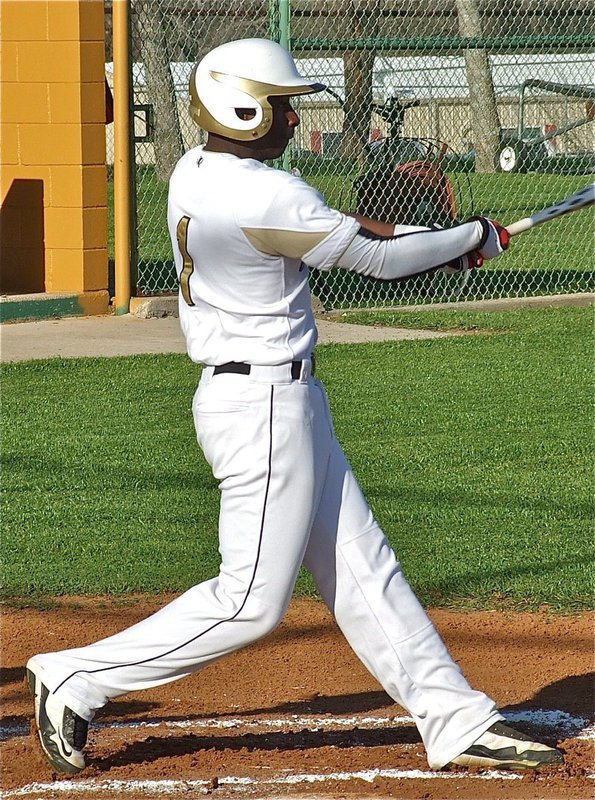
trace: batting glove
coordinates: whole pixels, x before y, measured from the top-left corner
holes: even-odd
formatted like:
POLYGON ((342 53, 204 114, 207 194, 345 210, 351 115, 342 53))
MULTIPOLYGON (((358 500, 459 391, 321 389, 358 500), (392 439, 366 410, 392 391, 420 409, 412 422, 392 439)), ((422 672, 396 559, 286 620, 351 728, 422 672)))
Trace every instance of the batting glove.
POLYGON ((438 270, 447 274, 452 274, 459 273, 478 268, 482 266, 484 262, 483 256, 477 251, 472 251, 438 267, 438 270))
POLYGON ((477 249, 478 253, 486 260, 494 258, 502 254, 508 248, 510 240, 510 235, 504 226, 496 221, 480 216, 475 216, 469 220, 479 222, 483 230, 482 238, 477 249))

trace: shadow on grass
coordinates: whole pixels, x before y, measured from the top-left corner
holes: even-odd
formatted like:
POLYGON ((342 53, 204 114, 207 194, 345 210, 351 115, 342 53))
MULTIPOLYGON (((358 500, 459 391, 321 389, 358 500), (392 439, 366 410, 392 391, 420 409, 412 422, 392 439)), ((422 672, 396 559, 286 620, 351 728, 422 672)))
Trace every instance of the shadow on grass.
MULTIPOLYGON (((554 501, 548 496, 527 498, 516 492, 505 493, 499 492, 489 493, 478 490, 474 487, 467 490, 458 489, 454 492, 440 489, 434 489, 423 491, 407 486, 403 487, 397 486, 389 490, 368 485, 365 494, 372 504, 377 500, 392 504, 396 507, 434 508, 450 510, 454 513, 467 509, 476 509, 482 513, 490 510, 523 511, 559 511, 573 519, 591 520, 592 508, 590 501, 579 502, 577 498, 569 495, 567 502, 554 501)), ((510 470, 511 474, 515 472, 516 467, 511 466, 510 470)))
POLYGON ((5 452, 0 460, 1 467, 4 475, 12 474, 10 481, 5 481, 5 491, 8 497, 13 493, 18 494, 25 486, 30 488, 33 479, 38 490, 54 491, 61 494, 65 491, 77 491, 82 495, 127 490, 141 492, 176 490, 199 493, 212 492, 214 497, 218 495, 216 484, 207 467, 202 464, 202 455, 196 445, 196 469, 178 469, 164 468, 164 462, 156 455, 153 465, 142 465, 142 471, 123 467, 121 463, 109 469, 109 460, 114 454, 104 453, 96 460, 90 460, 88 454, 78 454, 67 461, 31 454, 5 452), (40 468, 44 472, 45 479, 41 486, 39 480, 40 468), (53 476, 59 476, 59 485, 55 482, 53 476))
MULTIPOLYGON (((562 568, 575 567, 584 564, 584 558, 580 556, 558 559, 547 562, 541 561, 534 564, 526 564, 498 569, 493 567, 488 572, 483 568, 479 571, 470 571, 462 575, 450 577, 444 580, 434 581, 430 584, 417 584, 415 588, 417 594, 422 597, 425 604, 444 604, 448 598, 473 598, 473 589, 482 591, 482 597, 489 595, 491 600, 505 600, 508 594, 499 594, 497 583, 501 581, 509 582, 524 576, 532 576, 536 577, 556 573, 562 568)), ((586 596, 575 596, 573 608, 578 609, 589 609, 592 598, 586 596)), ((547 601, 536 599, 535 606, 547 601)), ((530 604, 531 598, 524 601, 530 604)))

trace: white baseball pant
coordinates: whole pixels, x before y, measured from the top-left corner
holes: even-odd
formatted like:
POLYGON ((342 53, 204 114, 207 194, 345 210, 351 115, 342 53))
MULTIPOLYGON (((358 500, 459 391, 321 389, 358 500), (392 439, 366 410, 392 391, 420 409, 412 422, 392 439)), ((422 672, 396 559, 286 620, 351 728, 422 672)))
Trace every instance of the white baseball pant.
POLYGON ((130 691, 150 688, 183 677, 271 632, 284 616, 302 561, 312 573, 321 594, 354 651, 390 696, 410 713, 419 729, 431 768, 440 768, 472 744, 500 716, 491 698, 471 688, 412 591, 391 548, 372 513, 334 435, 326 394, 320 382, 310 376, 310 361, 305 360, 298 380, 291 380, 290 366, 253 367, 250 375, 225 374, 213 376, 213 367, 205 367, 192 405, 198 440, 219 484, 221 499, 219 526, 221 564, 219 576, 195 586, 145 620, 92 645, 39 656, 48 690, 57 692, 71 709, 88 720, 109 700, 130 691))

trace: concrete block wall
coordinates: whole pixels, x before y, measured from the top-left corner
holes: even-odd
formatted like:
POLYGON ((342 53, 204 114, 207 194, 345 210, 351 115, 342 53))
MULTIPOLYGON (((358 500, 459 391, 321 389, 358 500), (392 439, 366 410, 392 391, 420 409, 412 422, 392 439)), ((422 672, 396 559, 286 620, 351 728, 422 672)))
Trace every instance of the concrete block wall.
POLYGON ((0 0, 0 34, 2 42, 0 69, 0 170, 0 245, 1 267, 0 290, 4 293, 73 293, 102 292, 108 301, 107 214, 107 187, 105 157, 105 87, 104 0, 0 0))

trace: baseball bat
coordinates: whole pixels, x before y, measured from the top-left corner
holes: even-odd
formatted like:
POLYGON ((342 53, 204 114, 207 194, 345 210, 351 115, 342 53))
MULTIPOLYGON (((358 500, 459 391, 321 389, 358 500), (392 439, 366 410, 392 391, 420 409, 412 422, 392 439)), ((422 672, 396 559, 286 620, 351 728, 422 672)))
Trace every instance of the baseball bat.
POLYGON ((591 205, 595 203, 595 182, 594 182, 561 201, 528 217, 522 219, 510 224, 506 228, 509 234, 513 236, 526 231, 538 225, 559 217, 570 212, 576 211, 591 205))

